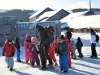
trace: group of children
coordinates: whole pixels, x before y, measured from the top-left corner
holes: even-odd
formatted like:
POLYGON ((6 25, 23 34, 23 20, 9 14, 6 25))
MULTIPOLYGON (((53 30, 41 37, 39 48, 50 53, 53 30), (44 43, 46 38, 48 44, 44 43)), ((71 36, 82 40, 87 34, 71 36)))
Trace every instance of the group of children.
MULTIPOLYGON (((77 48, 77 49, 79 53, 79 57, 82 58, 83 56, 82 51, 81 53, 81 49, 83 45, 83 43, 82 43, 80 38, 78 37, 76 45, 72 38, 70 40, 66 37, 62 35, 60 36, 55 38, 54 40, 55 41, 50 44, 50 45, 48 54, 54 63, 55 66, 59 65, 57 63, 57 61, 55 55, 56 52, 59 56, 59 62, 61 71, 66 72, 64 73, 68 72, 68 67, 71 67, 72 63, 71 62, 71 56, 74 59, 76 59, 75 49, 77 48)), ((40 63, 42 59, 41 60, 41 56, 40 54, 40 58, 38 54, 39 54, 38 42, 36 37, 32 37, 28 34, 26 34, 25 38, 26 38, 24 42, 25 58, 26 63, 30 63, 30 65, 34 67, 36 61, 37 66, 40 66, 40 63)), ((13 57, 16 51, 17 55, 17 60, 15 61, 19 62, 23 61, 20 58, 20 45, 19 38, 16 38, 15 43, 13 43, 11 39, 7 37, 5 44, 4 44, 2 52, 3 56, 6 56, 6 59, 7 67, 10 68, 11 72, 13 70, 14 62, 13 57)))

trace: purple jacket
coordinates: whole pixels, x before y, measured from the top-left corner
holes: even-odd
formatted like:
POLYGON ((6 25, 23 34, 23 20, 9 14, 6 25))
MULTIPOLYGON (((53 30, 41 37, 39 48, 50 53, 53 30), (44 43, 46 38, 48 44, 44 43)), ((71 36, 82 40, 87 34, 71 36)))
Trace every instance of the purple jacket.
POLYGON ((37 49, 34 43, 31 43, 30 48, 29 46, 29 51, 32 53, 37 53, 37 49))

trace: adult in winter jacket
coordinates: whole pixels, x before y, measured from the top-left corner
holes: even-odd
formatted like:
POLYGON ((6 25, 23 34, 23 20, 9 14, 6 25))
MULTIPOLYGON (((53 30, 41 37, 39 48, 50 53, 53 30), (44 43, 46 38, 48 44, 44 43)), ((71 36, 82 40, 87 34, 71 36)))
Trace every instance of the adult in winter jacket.
POLYGON ((66 30, 65 36, 70 40, 72 36, 72 34, 71 32, 68 27, 66 30))
POLYGON ((89 57, 93 58, 97 58, 96 45, 96 31, 95 33, 93 29, 89 30, 91 31, 91 56, 89 57))
POLYGON ((11 69, 9 70, 12 71, 14 66, 14 61, 13 57, 15 53, 15 47, 11 39, 9 39, 4 45, 2 51, 2 55, 7 57, 5 59, 5 60, 7 64, 7 67, 11 69))
POLYGON ((77 40, 76 47, 78 51, 79 55, 78 57, 82 58, 83 56, 82 52, 82 48, 83 44, 80 37, 78 37, 77 40))
POLYGON ((15 61, 20 62, 21 62, 20 57, 20 45, 19 38, 17 36, 15 39, 15 44, 16 50, 17 60, 15 61))
POLYGON ((37 24, 36 26, 36 30, 39 32, 40 36, 40 54, 42 63, 42 67, 39 69, 43 69, 42 70, 46 69, 46 59, 50 60, 49 61, 49 65, 52 66, 53 64, 51 59, 48 54, 49 47, 50 45, 50 41, 51 43, 50 39, 47 39, 53 36, 52 35, 49 33, 45 31, 49 31, 47 30, 46 30, 41 26, 37 24), (48 37, 48 35, 51 35, 51 36, 48 37), (47 35, 47 33, 48 33, 48 34, 47 35))
POLYGON ((31 44, 31 38, 30 34, 26 34, 26 38, 24 42, 24 44, 25 56, 26 63, 28 63, 29 59, 30 61, 30 56, 29 47, 31 44))
POLYGON ((30 57, 31 61, 30 59, 31 66, 34 66, 36 60, 37 66, 40 66, 40 60, 39 62, 38 52, 37 51, 39 50, 37 45, 37 41, 36 37, 32 37, 31 40, 31 44, 29 48, 30 53, 30 57))
POLYGON ((65 40, 65 38, 62 34, 59 39, 59 42, 57 48, 57 52, 59 56, 59 60, 61 71, 65 72, 64 73, 68 72, 68 46, 65 40))

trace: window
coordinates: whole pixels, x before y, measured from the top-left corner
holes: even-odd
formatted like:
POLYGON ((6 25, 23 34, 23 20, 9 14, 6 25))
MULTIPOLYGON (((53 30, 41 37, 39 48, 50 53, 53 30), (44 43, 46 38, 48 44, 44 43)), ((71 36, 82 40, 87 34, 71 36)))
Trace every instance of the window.
POLYGON ((34 36, 34 33, 30 33, 31 36, 34 36))
POLYGON ((1 34, 0 33, 0 37, 3 37, 5 35, 1 34))
POLYGON ((11 36, 11 34, 9 33, 7 33, 6 36, 11 36))

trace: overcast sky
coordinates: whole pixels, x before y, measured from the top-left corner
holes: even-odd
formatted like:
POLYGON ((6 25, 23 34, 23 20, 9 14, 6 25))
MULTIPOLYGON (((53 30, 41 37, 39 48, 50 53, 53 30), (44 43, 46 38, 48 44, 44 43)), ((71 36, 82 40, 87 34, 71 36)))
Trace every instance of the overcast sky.
MULTIPOLYGON (((89 8, 89 0, 0 0, 0 9, 42 9, 46 7, 49 7, 53 9, 59 9, 63 8, 67 10, 75 8, 89 8)), ((95 8, 100 8, 100 0, 91 0, 92 4, 92 7, 95 8)))

